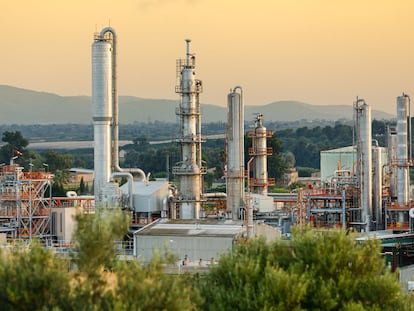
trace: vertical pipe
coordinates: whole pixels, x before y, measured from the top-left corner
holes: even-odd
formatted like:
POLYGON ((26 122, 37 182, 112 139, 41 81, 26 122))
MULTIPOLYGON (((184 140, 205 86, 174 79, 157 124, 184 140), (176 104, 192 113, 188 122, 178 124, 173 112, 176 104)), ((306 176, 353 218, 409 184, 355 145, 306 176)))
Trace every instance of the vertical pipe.
POLYGON ((375 218, 376 230, 383 228, 383 224, 382 213, 383 215, 382 206, 382 161, 381 154, 382 148, 378 146, 378 141, 373 141, 377 144, 372 148, 373 164, 373 189, 372 187, 373 193, 373 215, 375 218))

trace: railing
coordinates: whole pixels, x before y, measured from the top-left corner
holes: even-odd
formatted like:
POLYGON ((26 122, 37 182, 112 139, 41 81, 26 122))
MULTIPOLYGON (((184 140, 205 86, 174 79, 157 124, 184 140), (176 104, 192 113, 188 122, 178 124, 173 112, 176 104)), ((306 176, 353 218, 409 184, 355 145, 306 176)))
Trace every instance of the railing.
POLYGON ((253 186, 273 186, 275 183, 275 178, 269 178, 265 179, 261 178, 251 178, 250 181, 250 185, 253 186))
POLYGON ((271 155, 273 154, 273 150, 272 147, 262 148, 254 148, 250 147, 248 151, 249 153, 249 155, 271 155))
MULTIPOLYGON (((173 166, 172 169, 172 173, 175 174, 180 175, 178 174, 185 175, 193 175, 198 174, 198 172, 195 171, 193 166, 173 166)), ((201 166, 203 167, 199 168, 199 173, 205 174, 207 173, 207 169, 205 166, 201 166)))

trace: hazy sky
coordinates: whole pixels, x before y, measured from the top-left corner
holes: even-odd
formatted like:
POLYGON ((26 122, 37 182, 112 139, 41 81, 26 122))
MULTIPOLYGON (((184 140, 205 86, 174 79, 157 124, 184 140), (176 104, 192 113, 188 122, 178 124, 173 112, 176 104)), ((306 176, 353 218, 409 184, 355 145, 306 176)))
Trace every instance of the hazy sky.
POLYGON ((179 99, 174 90, 176 79, 176 59, 185 57, 185 38, 192 38, 191 48, 197 58, 197 78, 203 81, 204 89, 200 102, 225 106, 229 89, 237 85, 243 85, 246 105, 265 104, 281 100, 297 100, 317 105, 336 104, 351 105, 357 96, 366 100, 373 108, 396 114, 395 99, 403 92, 414 95, 414 0, 110 0, 0 0, 0 23, 2 31, 0 66, 0 84, 4 84, 62 95, 91 95, 91 47, 94 32, 110 24, 118 32, 118 70, 119 94, 151 98, 179 99))

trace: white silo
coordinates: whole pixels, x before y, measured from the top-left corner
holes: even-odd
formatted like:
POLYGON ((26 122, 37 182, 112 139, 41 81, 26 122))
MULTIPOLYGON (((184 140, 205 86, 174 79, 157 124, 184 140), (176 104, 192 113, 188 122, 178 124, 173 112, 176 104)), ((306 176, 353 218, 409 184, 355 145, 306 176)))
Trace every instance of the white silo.
POLYGON ((357 161, 360 190, 360 200, 362 229, 366 231, 370 231, 372 215, 372 142, 371 119, 371 107, 365 103, 364 99, 358 99, 355 103, 356 126, 357 144, 358 161, 357 161))
POLYGON ((102 202, 103 188, 109 183, 111 172, 111 133, 112 111, 112 45, 109 41, 104 39, 101 35, 97 35, 92 45, 92 97, 93 115, 94 137, 94 167, 95 175, 94 184, 95 198, 96 202, 102 202))
POLYGON ((244 178, 245 174, 244 159, 244 117, 243 94, 242 88, 238 86, 233 89, 228 95, 226 139, 226 150, 227 154, 226 161, 226 182, 227 204, 226 203, 227 213, 232 213, 232 217, 235 221, 241 218, 241 211, 244 207, 244 178))
MULTIPOLYGON (((407 137, 408 129, 408 123, 407 125, 409 104, 410 101, 408 95, 404 94, 401 96, 397 97, 397 200, 399 205, 404 206, 408 205, 409 199, 409 176, 408 141, 407 137)), ((404 219, 400 219, 401 223, 404 219)))
POLYGON ((178 84, 175 91, 180 94, 180 101, 179 106, 175 113, 180 117, 181 135, 178 141, 181 145, 181 149, 182 161, 178 162, 173 168, 173 174, 179 177, 180 189, 180 193, 177 201, 176 201, 181 219, 198 219, 199 217, 201 194, 202 196, 202 174, 205 174, 206 168, 202 166, 201 157, 201 145, 202 141, 201 132, 201 125, 199 95, 202 91, 202 81, 195 79, 195 56, 190 53, 190 44, 191 40, 186 39, 186 59, 177 61, 178 84))

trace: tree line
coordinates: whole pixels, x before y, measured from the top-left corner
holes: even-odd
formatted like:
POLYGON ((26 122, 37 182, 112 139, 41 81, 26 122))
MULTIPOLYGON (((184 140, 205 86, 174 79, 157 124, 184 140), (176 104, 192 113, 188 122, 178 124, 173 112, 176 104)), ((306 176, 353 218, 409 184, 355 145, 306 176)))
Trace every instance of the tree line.
MULTIPOLYGON (((336 124, 332 126, 301 127, 294 129, 285 129, 275 132, 273 136, 268 138, 267 145, 273 149, 273 154, 268 157, 268 175, 279 181, 288 167, 300 167, 300 172, 309 171, 305 168, 316 170, 320 168, 320 151, 352 145, 354 142, 352 125, 336 124)), ((67 180, 69 168, 74 167, 93 169, 93 149, 65 150, 56 151, 52 150, 44 150, 34 151, 27 148, 29 141, 20 131, 5 131, 1 140, 5 143, 0 149, 0 163, 8 163, 12 157, 17 156, 16 152, 22 153, 15 162, 28 169, 31 164, 33 169, 45 169, 44 163, 50 171, 55 174, 55 195, 64 195, 66 191, 65 184, 67 180)), ((144 132, 145 127, 140 130, 131 125, 130 127, 124 127, 124 135, 131 137, 132 143, 123 147, 126 156, 120 162, 125 167, 139 167, 157 177, 167 177, 172 181, 171 167, 180 161, 180 146, 176 143, 150 144, 150 139, 155 135, 144 132)), ((209 173, 204 178, 206 188, 210 188, 214 181, 224 176, 224 139, 211 139, 202 144, 202 150, 203 160, 209 169, 209 173)), ((374 120, 372 124, 373 136, 378 141, 380 146, 385 146, 387 122, 374 120)), ((214 123, 209 126, 211 132, 223 132, 223 123, 214 123)), ((251 145, 251 138, 246 135, 245 140, 245 161, 249 160, 248 149, 251 145)), ((157 122, 153 122, 153 126, 161 131, 168 129, 171 140, 173 128, 165 127, 157 122)))

